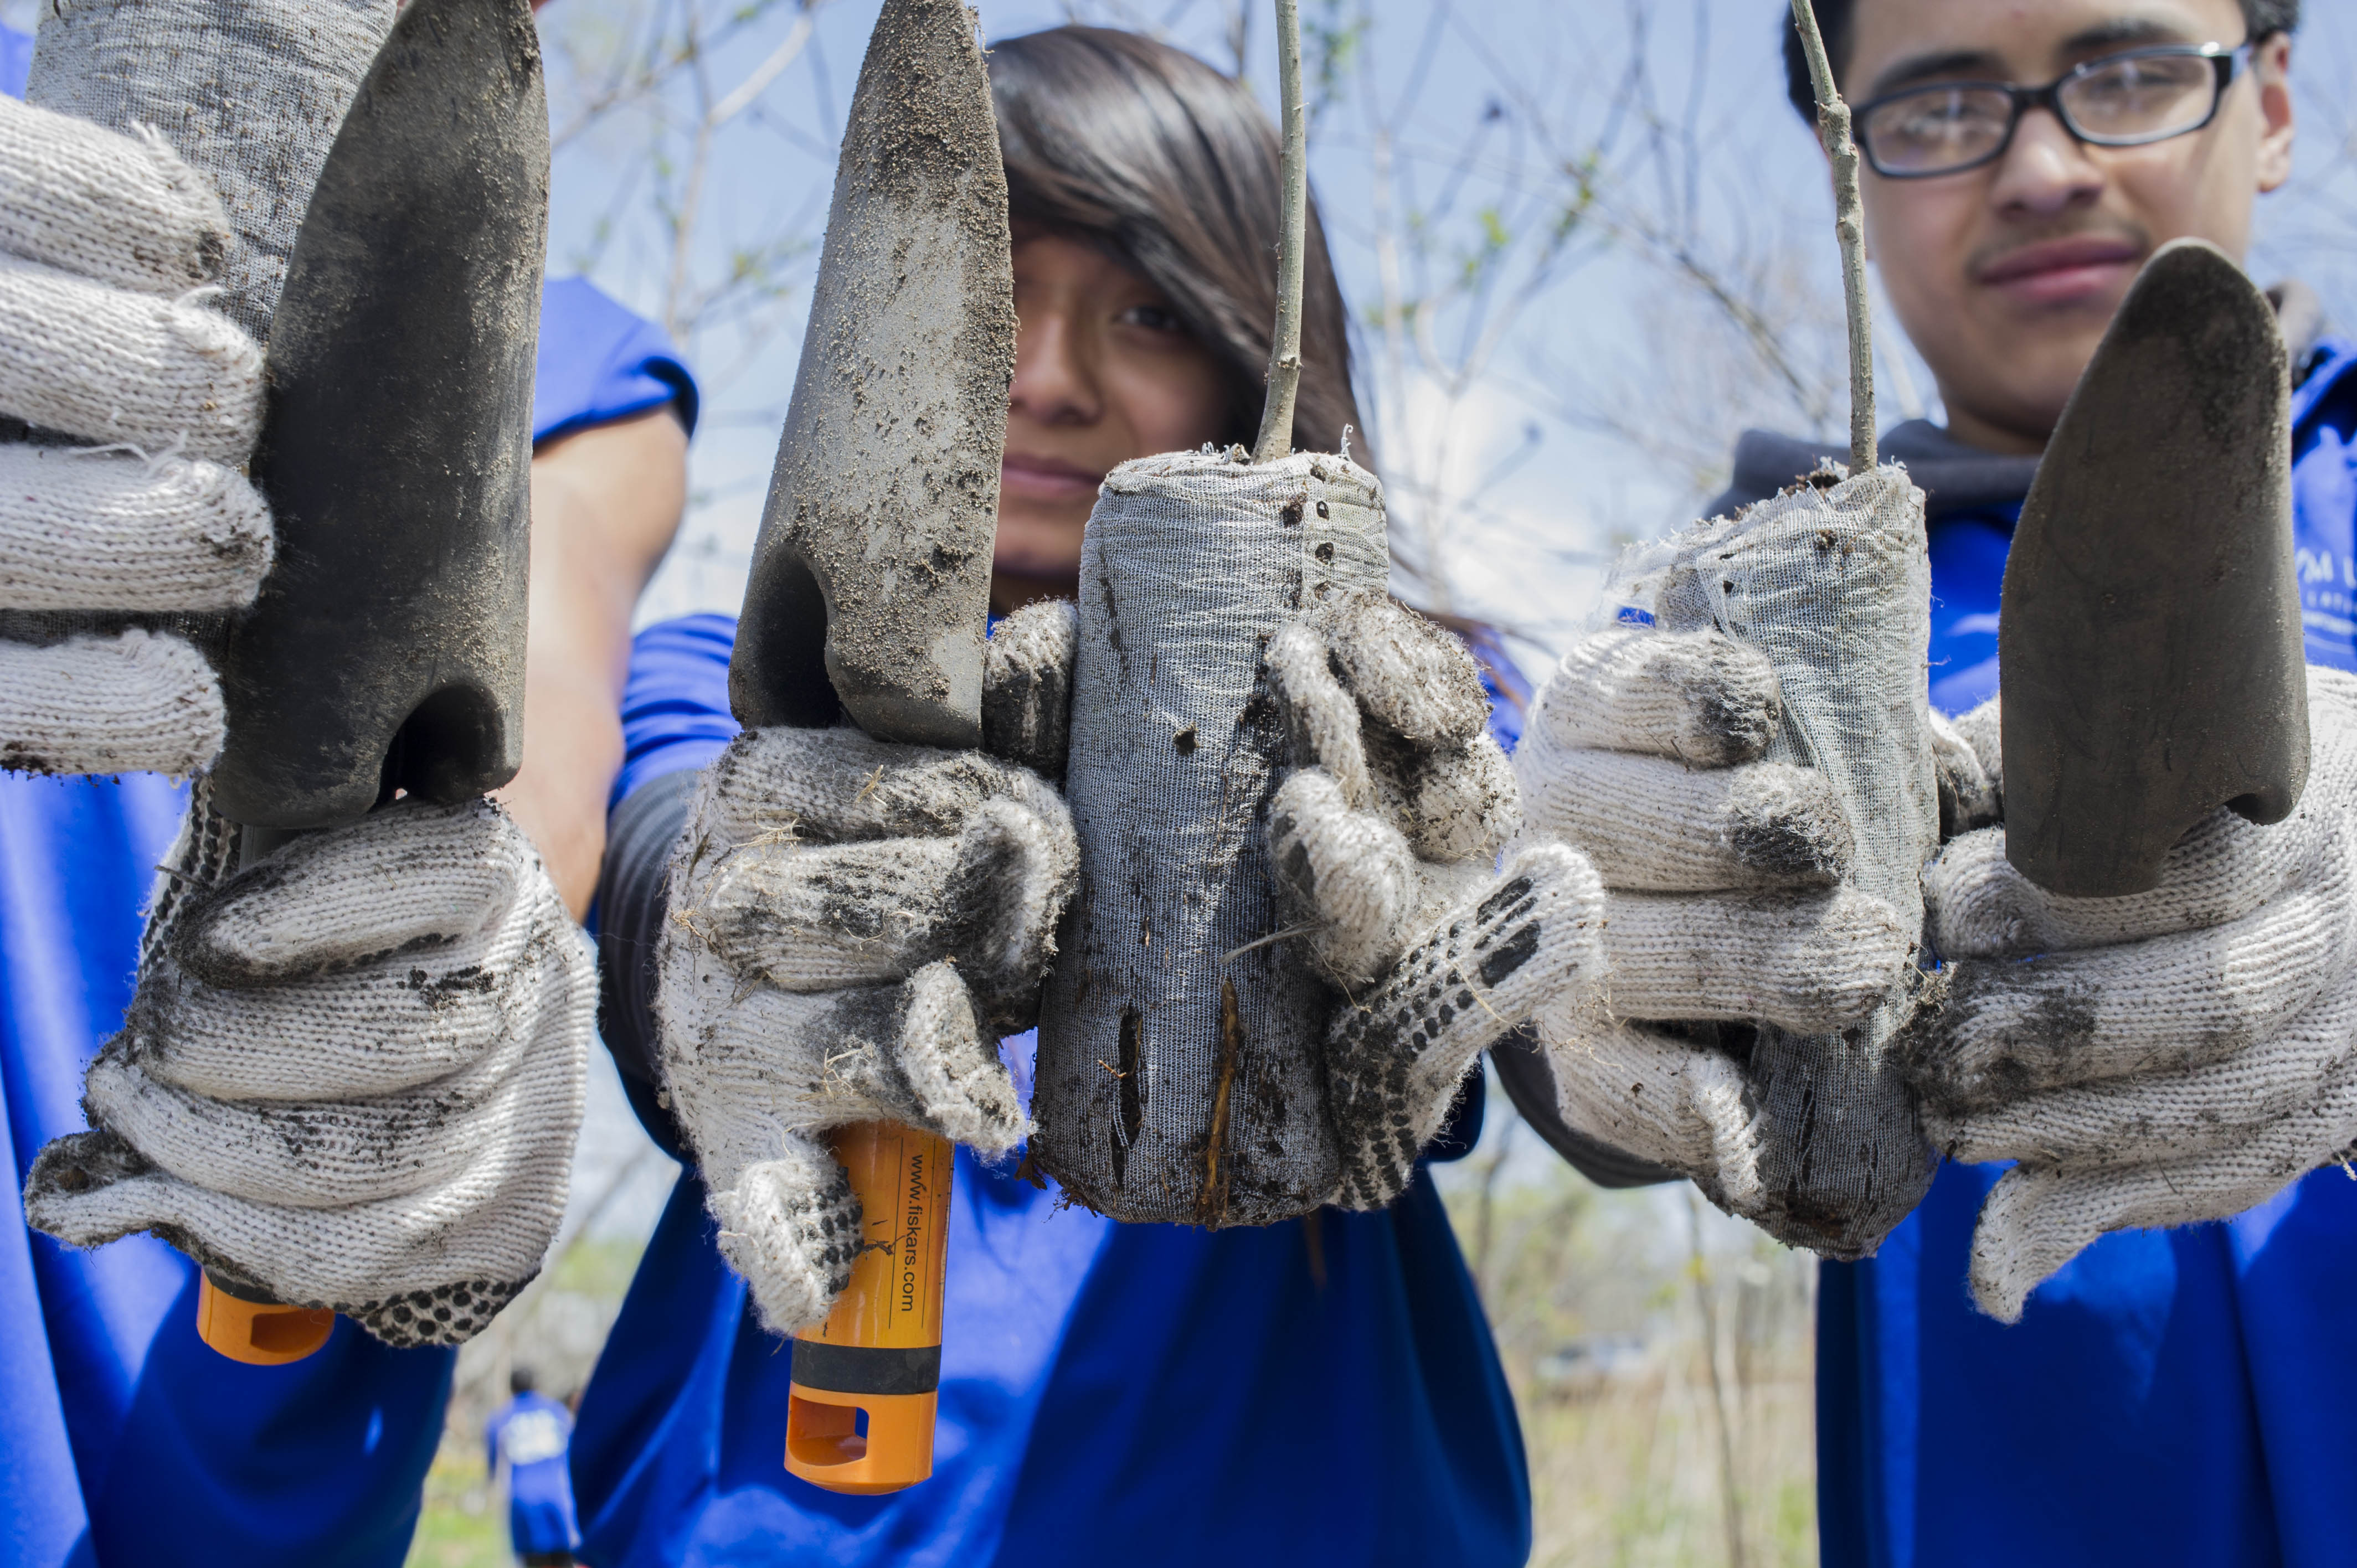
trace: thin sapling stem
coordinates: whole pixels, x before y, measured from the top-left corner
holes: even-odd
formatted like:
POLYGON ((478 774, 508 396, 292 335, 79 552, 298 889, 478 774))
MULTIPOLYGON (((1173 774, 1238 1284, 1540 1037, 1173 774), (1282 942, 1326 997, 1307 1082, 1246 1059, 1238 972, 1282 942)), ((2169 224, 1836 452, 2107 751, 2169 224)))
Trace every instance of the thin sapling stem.
POLYGON ((1304 105, 1297 0, 1275 0, 1283 137, 1281 229, 1275 325, 1267 380, 1268 392, 1254 461, 1265 464, 1289 456, 1301 370, 1300 344, 1307 213, 1306 110, 1304 105))
POLYGON ((1795 24, 1803 42, 1816 100, 1821 137, 1832 165, 1836 203, 1836 231, 1841 252, 1846 308, 1851 391, 1851 472, 1854 476, 1872 470, 1878 461, 1870 303, 1867 285, 1858 153, 1853 135, 1851 111, 1839 94, 1811 0, 1791 0, 1795 24))

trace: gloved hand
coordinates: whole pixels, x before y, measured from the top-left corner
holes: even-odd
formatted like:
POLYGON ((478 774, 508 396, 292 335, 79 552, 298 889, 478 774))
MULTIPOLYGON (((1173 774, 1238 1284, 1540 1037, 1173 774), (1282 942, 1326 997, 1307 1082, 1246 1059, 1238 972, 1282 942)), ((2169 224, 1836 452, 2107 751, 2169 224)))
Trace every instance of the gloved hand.
MULTIPOLYGON (((1030 1126, 996 1044, 1036 1022, 1039 993, 1077 876, 1078 849, 1070 815, 1055 789, 1033 768, 992 755, 880 743, 850 727, 748 731, 707 770, 669 874, 669 918, 657 953, 657 1015, 668 1103, 696 1152, 726 1255, 749 1286, 767 1326, 782 1334, 822 1320, 846 1284, 862 1230, 858 1201, 823 1135, 848 1122, 897 1120, 995 1155, 1013 1148, 1030 1126)), ((1070 604, 1046 604, 1010 616, 991 639, 985 672, 985 738, 1060 777, 1074 624, 1070 604)))
POLYGON ((1418 1152, 1438 1131, 1463 1079, 1486 1047, 1525 1020, 1555 988, 1591 983, 1600 964, 1602 888, 1587 861, 1557 844, 1534 847, 1497 874, 1496 854, 1521 820, 1512 770, 1487 728, 1488 701, 1470 653, 1440 628, 1382 596, 1351 595, 1282 629, 1268 643, 1265 663, 1291 730, 1297 766, 1277 788, 1269 808, 1268 845, 1287 921, 1340 995, 1325 1043, 1327 1086, 1343 1175, 1335 1203, 1352 1208, 1383 1208, 1406 1187, 1418 1152))
POLYGON ((103 1047, 86 1077, 84 1105, 94 1130, 51 1143, 31 1168, 24 1201, 33 1225, 80 1247, 148 1230, 230 1277, 282 1302, 343 1311, 391 1345, 456 1344, 471 1337, 536 1273, 562 1215, 597 998, 595 961, 524 835, 496 804, 395 805, 354 824, 302 837, 233 876, 235 831, 206 804, 201 785, 150 920, 139 985, 124 1029, 103 1047))
MULTIPOLYGON (((258 434, 263 412, 262 351, 245 332, 206 302, 231 242, 227 217, 207 183, 153 133, 131 136, 0 96, 0 435, 15 421, 33 427, 0 443, 0 612, 207 612, 250 605, 271 562, 274 532, 264 501, 241 472, 258 434)), ((148 769, 186 776, 209 763, 222 745, 225 717, 217 678, 195 648, 176 633, 9 616, 0 650, 0 766, 36 771, 98 773, 148 769)))
POLYGON ((1778 728, 1781 694, 1764 654, 1716 631, 1674 633, 1632 625, 1608 628, 1574 647, 1539 695, 1513 766, 1523 787, 1525 842, 1560 841, 1586 854, 1600 877, 1601 961, 1560 987, 1539 1021, 1564 1121, 1573 1129, 1632 1156, 1690 1176, 1717 1205, 1803 1245, 1816 1239, 1790 1226, 1760 1175, 1757 1086, 1748 1073, 1749 1025, 1762 1019, 1802 1036, 1836 1032, 1865 1020, 1909 973, 1914 949, 1906 927, 1885 903, 1846 884, 1856 847, 1832 782, 1813 768, 1759 760, 1778 728))
MULTIPOLYGON (((1983 1311, 2015 1322, 2029 1292, 2099 1236, 2115 1229, 2186 1224, 2238 1214, 2357 1144, 2357 677, 2313 666, 2308 672, 2313 760, 2304 798, 2289 821, 2259 828, 2222 809, 2175 846, 2156 890, 2118 899, 2050 896, 2008 865, 2001 825, 1951 842, 1925 875, 1930 940, 1948 968, 1945 1003, 1918 1015, 1902 1046, 1936 1143, 1958 1160, 2018 1160, 1986 1200, 1973 1241, 1970 1284, 1983 1311)), ((1994 703, 1963 721, 1986 778, 2002 788, 1994 703)))

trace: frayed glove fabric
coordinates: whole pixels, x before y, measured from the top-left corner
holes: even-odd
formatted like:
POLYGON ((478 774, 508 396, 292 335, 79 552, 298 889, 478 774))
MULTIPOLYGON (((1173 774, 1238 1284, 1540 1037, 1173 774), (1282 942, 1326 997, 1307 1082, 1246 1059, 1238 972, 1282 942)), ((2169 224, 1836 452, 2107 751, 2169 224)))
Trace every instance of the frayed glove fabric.
MULTIPOLYGON (((861 1234, 860 1207, 823 1134, 845 1124, 883 1119, 924 1128, 992 1155, 1009 1151, 1030 1128, 996 1042, 1035 1023, 1039 992, 1077 877, 1078 848, 1068 810, 1039 771, 988 755, 887 744, 846 727, 748 731, 707 769, 669 874, 669 918, 655 961, 662 1069, 671 1108, 696 1150, 726 1257, 748 1283, 765 1324, 782 1334, 823 1319, 845 1284, 861 1234)), ((1072 609, 1058 603, 1020 611, 999 627, 985 672, 986 734, 1059 775, 1063 714, 1034 710, 1068 703, 1072 609)))
POLYGON ((595 961, 524 835, 496 804, 395 805, 353 825, 304 837, 244 872, 223 876, 234 840, 199 792, 157 900, 137 992, 124 1026, 90 1067, 83 1102, 94 1131, 55 1142, 37 1159, 25 1192, 28 1219, 62 1240, 87 1247, 146 1230, 278 1300, 342 1311, 393 1345, 463 1342, 535 1274, 562 1216, 597 1005, 595 961))
POLYGON ((1851 477, 1830 466, 1767 500, 1631 553, 1615 584, 1629 619, 1572 652, 1541 700, 1545 712, 1518 758, 1534 833, 1551 834, 1595 856, 1615 902, 1607 923, 1609 973, 1599 995, 1565 998, 1554 1023, 1555 1062, 1566 1128, 1663 1167, 1688 1171, 1715 1199, 1784 1240, 1841 1260, 1868 1256, 1927 1190, 1936 1164, 1892 1043, 1917 1004, 1921 867, 1939 843, 1940 766, 1923 674, 1930 624, 1923 494, 1894 466, 1851 477), (1616 1067, 1623 1030, 1662 1025, 1663 1050, 1717 1051, 1739 1067, 1746 1092, 1738 1110, 1720 1091, 1722 1068, 1697 1062, 1695 1092, 1647 1090, 1645 1076, 1566 1082, 1616 1067))
POLYGON ((228 217, 213 189, 152 129, 124 134, 10 98, 0 97, 0 246, 15 256, 122 289, 172 296, 217 279, 231 243, 228 217))
POLYGON ((1942 843, 2003 821, 2002 766, 1997 699, 1992 698, 1964 716, 1951 720, 1935 712, 1930 716, 1940 804, 1942 843))
POLYGON ((0 642, 0 767, 29 772, 154 772, 180 775, 218 752, 226 736, 226 705, 211 667, 186 639, 135 628, 112 637, 77 636, 49 646, 0 642))
MULTIPOLYGON (((2357 678, 2321 667, 2308 671, 2313 753, 2308 789, 2292 819, 2266 828, 2221 810, 2172 849, 2158 887, 2111 900, 2052 897, 2007 863, 2002 825, 1953 841, 1925 875, 1930 937, 1947 966, 1945 1003, 1920 1015, 1906 1037, 1907 1058, 1937 1144, 1959 1160, 2018 1162, 1986 1199, 1973 1243, 1970 1283, 1981 1308, 2003 1321, 2018 1321, 2029 1293, 2105 1231, 2223 1219, 2255 1205, 2357 1143, 2357 678)), ((2002 790, 1994 703, 1959 722, 1993 789, 2002 790)))
MULTIPOLYGON (((273 536, 266 505, 242 472, 263 420, 263 349, 223 309, 216 282, 237 247, 228 217, 208 182, 149 128, 124 134, 54 111, 0 97, 0 413, 39 431, 41 443, 0 443, 0 611, 129 613, 223 612, 251 604, 271 563, 273 536)), ((11 768, 72 774, 147 769, 187 776, 210 762, 223 741, 218 682, 205 660, 175 632, 63 636, 46 647, 0 642, 0 749, 11 768)))
POLYGON ((1463 1079, 1491 1043, 1531 1017, 1544 995, 1600 971, 1600 885, 1587 861, 1558 845, 1539 846, 1493 873, 1497 852, 1521 822, 1512 772, 1486 727, 1488 703, 1473 659, 1455 638, 1386 597, 1354 593, 1278 631, 1266 649, 1266 668, 1290 727, 1297 767, 1280 783, 1269 808, 1268 846, 1292 930, 1339 994, 1324 1044, 1327 1089, 1341 1173, 1335 1202, 1348 1208, 1383 1208, 1405 1189, 1418 1153, 1438 1132, 1463 1079))
POLYGON ((1781 720, 1781 688, 1766 656, 1716 631, 1674 633, 1630 624, 1592 635, 1572 649, 1539 695, 1515 765, 1524 799, 1523 843, 1569 845, 1598 868, 1598 961, 1572 973, 1550 998, 1540 1024, 1566 1123, 1638 1159, 1686 1174, 1722 1208, 1773 1225, 1776 1201, 1761 1176, 1758 1096, 1741 1058, 1713 1026, 1768 1021, 1798 1034, 1841 1031, 1869 1017, 1909 971, 1914 940, 1885 902, 1842 882, 1854 861, 1854 836, 1828 779, 1813 768, 1761 760, 1781 720))

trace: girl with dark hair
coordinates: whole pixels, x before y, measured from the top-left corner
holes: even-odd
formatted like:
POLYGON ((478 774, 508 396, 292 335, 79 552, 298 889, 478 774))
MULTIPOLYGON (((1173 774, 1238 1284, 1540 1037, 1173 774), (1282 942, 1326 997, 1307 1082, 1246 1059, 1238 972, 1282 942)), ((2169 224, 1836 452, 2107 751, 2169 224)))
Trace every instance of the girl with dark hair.
MULTIPOLYGON (((958 1152, 952 1214, 935 1471, 930 1482, 889 1497, 834 1496, 791 1477, 781 1466, 791 1359, 719 1253, 704 1187, 651 1064, 641 925, 688 814, 692 781, 734 735, 725 688, 732 623, 709 615, 651 628, 639 639, 625 709, 630 759, 618 789, 601 900, 608 983, 604 1032, 649 1130, 686 1165, 585 1399, 572 1453, 587 1559, 599 1563, 1199 1563, 1222 1555, 1315 1563, 1520 1564, 1529 1551, 1529 1491, 1519 1429, 1480 1306, 1428 1173, 1385 1212, 1321 1212, 1262 1230, 1119 1225, 1062 1201, 1056 1187, 958 1152)), ((997 612, 1076 593, 1082 531, 1106 473, 1130 458, 1253 438, 1274 312, 1280 154, 1273 125, 1244 90, 1189 56, 1130 34, 1071 27, 1001 43, 989 58, 1012 204, 1017 338, 992 595, 997 612)), ((1337 451, 1355 422, 1344 306, 1313 214, 1296 447, 1337 451)), ((1438 1145, 1461 1155, 1480 1124, 1479 1079, 1438 1145)), ((1027 1094, 1031 1038, 1007 1040, 1003 1052, 1027 1094)))
MULTIPOLYGON (((1252 444, 1259 425, 1275 311, 1280 151, 1274 127, 1248 92, 1196 59, 1133 33, 1069 27, 1009 41, 992 51, 991 69, 1017 251, 1017 314, 1023 325, 997 548, 997 609, 1076 592, 1081 533, 1104 474, 1119 460, 1203 444, 1252 444), (1040 403, 1063 390, 1040 379, 1054 359, 1068 355, 1120 390, 1103 421, 1040 403), (1132 429, 1122 422, 1130 395, 1162 407, 1183 396, 1186 418, 1161 428, 1132 429), (1066 320, 1086 292, 1092 306, 1066 320), (1070 447, 1072 462, 1046 455, 1070 447)), ((1293 437, 1296 450, 1340 451, 1360 422, 1351 385, 1346 315, 1313 203, 1305 272, 1302 375, 1293 437)))

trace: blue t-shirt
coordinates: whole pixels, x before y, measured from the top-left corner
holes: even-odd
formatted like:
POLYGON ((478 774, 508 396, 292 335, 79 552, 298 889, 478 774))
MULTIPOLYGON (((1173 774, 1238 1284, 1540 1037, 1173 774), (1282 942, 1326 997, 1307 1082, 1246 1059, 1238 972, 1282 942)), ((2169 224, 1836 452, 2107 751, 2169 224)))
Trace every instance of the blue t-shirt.
MULTIPOLYGON (((1235 1561, 1340 1564, 1520 1565, 1530 1550, 1528 1480, 1519 1427, 1484 1316, 1428 1173, 1384 1213, 1324 1212, 1272 1227, 1211 1231, 1105 1220, 961 1148, 952 1189, 935 1473, 927 1483, 888 1497, 838 1497, 790 1477, 781 1466, 791 1354, 760 1326, 743 1285, 720 1258, 696 1173, 683 1174, 583 1400, 573 1465, 588 1555, 604 1568, 653 1564, 1006 1565, 1107 1562, 1135 1568, 1235 1561)), ((651 779, 708 762, 736 732, 726 696, 732 620, 705 615, 650 628, 638 638, 624 708, 629 760, 617 799, 651 779)), ((1032 1036, 1002 1047, 1028 1099, 1032 1036)), ((1514 710, 1502 700, 1492 710, 1509 743, 1514 710)), ((1486 648, 1504 685, 1512 670, 1486 648)))
MULTIPOLYGON (((2345 1435, 2357 1404, 2357 1342, 2344 1316, 2357 1297, 2357 1181, 2329 1166, 2232 1221, 2104 1236, 2030 1295, 2021 1324, 2008 1327, 1976 1313, 1966 1290, 1969 1237, 1982 1200, 2007 1166, 1945 1164, 1921 1206, 1864 1263, 1824 1265, 1818 1305, 1820 1549, 1826 1568, 2039 1568, 2105 1563, 2344 1565, 2357 1556, 2357 1471, 2345 1435)), ((2329 339, 2295 397, 2295 529, 2309 662, 2357 669, 2357 347, 2329 339)), ((1996 693, 1996 613, 2018 503, 1943 519, 1932 530, 1934 705, 1957 714, 1996 693)))
POLYGON ((496 1483, 503 1485, 508 1494, 511 1543, 517 1557, 576 1551, 580 1545, 569 1474, 568 1451, 574 1419, 563 1404, 529 1390, 517 1395, 486 1423, 485 1439, 489 1466, 496 1483))
POLYGON ((544 289, 533 398, 533 438, 536 445, 669 405, 690 435, 695 428, 701 401, 695 382, 662 328, 640 317, 602 293, 585 277, 549 279, 544 289))
MULTIPOLYGON (((8 1477, 0 1496, 0 1562, 25 1568, 174 1562, 396 1565, 402 1561, 418 1512, 420 1486, 439 1436, 453 1355, 441 1349, 392 1350, 340 1318, 326 1348, 294 1366, 258 1369, 231 1362, 202 1346, 194 1330, 197 1273, 182 1254, 147 1235, 79 1253, 26 1228, 20 1214, 0 1231, 0 1444, 8 1477)), ((0 1102, 17 1188, 46 1142, 86 1126, 79 1104, 82 1071, 101 1043, 117 1028, 132 991, 143 907, 186 802, 183 787, 152 775, 91 780, 0 774, 0 1102)), ((692 418, 692 381, 662 336, 577 279, 551 285, 544 301, 534 417, 541 436, 674 403, 692 418)), ((10 59, 10 36, 0 30, 0 68, 10 59)))

